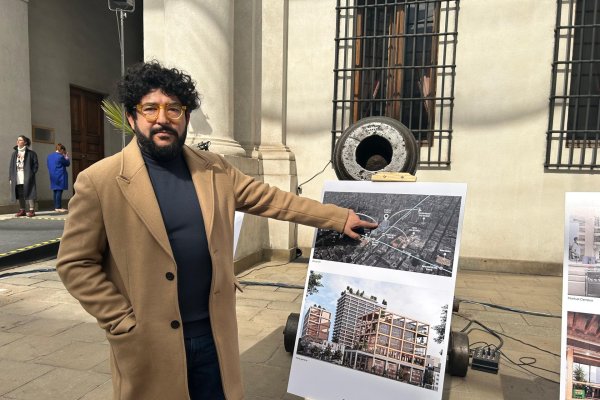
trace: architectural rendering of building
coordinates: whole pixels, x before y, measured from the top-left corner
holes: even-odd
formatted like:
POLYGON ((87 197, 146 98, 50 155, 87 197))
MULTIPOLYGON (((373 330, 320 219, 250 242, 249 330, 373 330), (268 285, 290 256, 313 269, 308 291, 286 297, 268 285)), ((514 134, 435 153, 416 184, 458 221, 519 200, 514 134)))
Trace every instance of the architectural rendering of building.
POLYGON ((309 338, 313 342, 318 342, 327 341, 329 337, 331 322, 331 312, 330 312, 323 308, 315 305, 310 307, 304 315, 302 329, 302 338, 309 338))
POLYGON ((345 351, 344 364, 349 367, 408 382, 415 385, 422 385, 425 372, 428 340, 430 325, 422 322, 383 310, 378 310, 364 315, 359 318, 356 331, 356 343, 352 348, 345 351))
POLYGON ((351 348, 356 341, 356 329, 358 318, 369 313, 385 309, 385 305, 380 305, 377 301, 377 297, 364 297, 364 292, 356 291, 349 287, 342 292, 337 302, 336 313, 333 331, 332 341, 346 346, 351 348))

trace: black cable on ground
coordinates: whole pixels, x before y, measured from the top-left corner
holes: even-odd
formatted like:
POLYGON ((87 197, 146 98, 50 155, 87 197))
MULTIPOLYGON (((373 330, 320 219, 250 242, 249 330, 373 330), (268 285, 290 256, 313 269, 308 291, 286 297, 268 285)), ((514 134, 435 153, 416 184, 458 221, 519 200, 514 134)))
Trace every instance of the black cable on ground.
POLYGON ((37 269, 25 271, 21 271, 4 273, 0 274, 0 279, 18 275, 28 274, 32 273, 53 272, 57 269, 53 268, 45 268, 43 269, 37 269))
POLYGON ((521 343, 538 350, 549 354, 557 357, 561 357, 561 355, 541 348, 529 343, 525 342, 521 340, 508 335, 502 332, 497 332, 498 334, 521 343))
POLYGON ((282 283, 276 282, 269 282, 249 281, 240 281, 240 284, 251 286, 271 286, 284 288, 299 289, 303 290, 304 286, 299 285, 282 283))
POLYGON ((508 311, 524 314, 536 316, 555 318, 562 318, 562 316, 553 314, 526 310, 522 310, 510 307, 488 303, 458 298, 455 299, 461 302, 471 304, 475 304, 482 305, 503 310, 508 311))
POLYGON ((530 357, 521 357, 518 364, 510 358, 503 352, 501 352, 501 356, 507 360, 514 365, 520 368, 528 373, 537 377, 555 384, 560 384, 560 382, 547 378, 541 375, 535 373, 525 368, 527 366, 550 372, 554 374, 560 375, 560 373, 532 365, 534 363, 527 363, 521 362, 522 359, 527 358, 531 358, 537 362, 536 358, 530 357))
MULTIPOLYGON (((497 346, 497 350, 501 349, 504 343, 503 339, 493 330, 489 328, 477 320, 471 319, 465 316, 458 313, 452 313, 468 321, 470 322, 459 332, 465 332, 474 323, 482 327, 486 331, 493 336, 497 338, 500 342, 499 346, 497 346)), ((473 328, 476 329, 478 328, 473 328)))
POLYGON ((302 251, 301 253, 300 249, 295 249, 297 250, 296 255, 293 259, 287 262, 279 264, 270 265, 266 265, 248 270, 246 273, 237 276, 237 280, 245 277, 249 275, 254 272, 273 267, 278 267, 288 265, 297 260, 302 256, 302 251))

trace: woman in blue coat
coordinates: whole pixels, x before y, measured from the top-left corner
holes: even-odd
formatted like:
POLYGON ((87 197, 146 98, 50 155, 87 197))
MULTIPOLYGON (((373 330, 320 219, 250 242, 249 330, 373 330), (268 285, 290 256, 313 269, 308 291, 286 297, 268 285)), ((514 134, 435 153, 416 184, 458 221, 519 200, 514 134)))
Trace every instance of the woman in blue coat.
POLYGON ((62 203, 62 191, 68 189, 68 175, 66 167, 70 166, 70 160, 68 154, 64 145, 58 143, 56 146, 56 151, 47 156, 47 165, 49 173, 51 190, 54 192, 54 204, 56 212, 66 212, 67 210, 62 208, 61 201, 62 203))

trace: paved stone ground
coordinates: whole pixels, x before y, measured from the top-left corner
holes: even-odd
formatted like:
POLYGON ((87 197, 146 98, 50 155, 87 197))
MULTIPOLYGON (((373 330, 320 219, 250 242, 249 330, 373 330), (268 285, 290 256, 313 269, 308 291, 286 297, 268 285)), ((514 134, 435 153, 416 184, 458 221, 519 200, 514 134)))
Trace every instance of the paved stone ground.
MULTIPOLYGON (((55 272, 41 272, 0 279, 0 399, 89 400, 111 399, 107 341, 95 322, 64 289, 55 272)), ((301 399, 286 392, 291 356, 284 350, 282 333, 289 313, 301 311, 302 291, 292 288, 248 285, 238 297, 238 316, 240 335, 240 348, 247 400, 301 399)), ((457 278, 456 297, 558 314, 561 307, 561 278, 460 271, 457 278)), ((559 398, 559 384, 546 380, 558 381, 558 374, 529 367, 518 367, 503 359, 498 376, 470 369, 465 378, 454 378, 447 375, 443 395, 444 400, 506 399, 551 400, 559 398), (545 378, 535 376, 522 368, 528 369, 545 378)), ((487 308, 481 305, 462 303, 458 312, 466 317, 476 319, 491 328, 556 354, 560 352, 560 319, 535 317, 487 308)), ((251 281, 278 282, 303 285, 307 268, 305 263, 298 262, 282 266, 272 262, 259 266, 240 280, 251 281)), ((536 357, 535 366, 558 372, 560 363, 559 357, 533 348, 512 339, 505 338, 504 353, 518 363, 520 357, 536 357)), ((480 331, 469 333, 470 342, 497 343, 496 339, 480 331)), ((14 271, 53 267, 54 261, 22 267, 14 271)), ((460 329, 468 323, 459 316, 453 316, 453 328, 460 329)))

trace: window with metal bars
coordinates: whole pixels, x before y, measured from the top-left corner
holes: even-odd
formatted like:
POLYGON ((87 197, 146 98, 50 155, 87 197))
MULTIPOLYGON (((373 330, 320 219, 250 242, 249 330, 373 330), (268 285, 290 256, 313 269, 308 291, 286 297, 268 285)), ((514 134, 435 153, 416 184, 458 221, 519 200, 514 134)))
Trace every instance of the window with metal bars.
POLYGON ((411 130, 420 146, 419 167, 446 167, 450 165, 456 45, 459 0, 337 0, 332 135, 332 154, 337 138, 349 127, 361 119, 370 116, 386 116, 398 120, 411 130))
POLYGON ((555 34, 554 58, 552 68, 552 77, 545 168, 551 171, 567 171, 600 172, 600 157, 599 152, 600 143, 600 0, 557 0, 557 16, 555 34))

